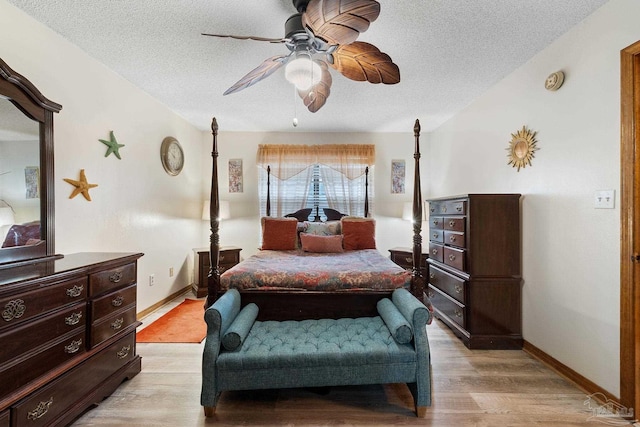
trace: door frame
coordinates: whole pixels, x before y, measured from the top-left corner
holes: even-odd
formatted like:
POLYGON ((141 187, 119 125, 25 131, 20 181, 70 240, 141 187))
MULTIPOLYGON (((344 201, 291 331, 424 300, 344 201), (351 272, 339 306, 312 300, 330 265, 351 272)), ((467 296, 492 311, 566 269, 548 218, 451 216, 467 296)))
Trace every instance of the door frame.
POLYGON ((622 405, 640 412, 640 232, 640 40, 621 51, 621 197, 621 248, 620 271, 620 400, 622 405))

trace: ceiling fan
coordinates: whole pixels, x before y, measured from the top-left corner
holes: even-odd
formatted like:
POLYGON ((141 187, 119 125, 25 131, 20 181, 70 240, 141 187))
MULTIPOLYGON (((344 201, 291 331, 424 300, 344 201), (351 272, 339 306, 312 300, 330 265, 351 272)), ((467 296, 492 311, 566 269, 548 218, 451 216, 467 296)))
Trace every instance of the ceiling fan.
POLYGON ((260 41, 285 44, 290 52, 285 55, 279 55, 269 58, 225 91, 224 95, 234 93, 251 86, 268 77, 281 67, 285 65, 285 77, 293 84, 308 110, 315 113, 324 105, 330 93, 332 78, 328 68, 331 67, 349 79, 357 81, 367 81, 371 83, 396 84, 401 80, 398 66, 392 62, 390 57, 371 44, 357 41, 359 34, 367 30, 370 24, 378 18, 380 11, 380 3, 374 0, 292 0, 294 7, 299 11, 286 20, 284 38, 272 38, 202 33, 207 36, 260 41))

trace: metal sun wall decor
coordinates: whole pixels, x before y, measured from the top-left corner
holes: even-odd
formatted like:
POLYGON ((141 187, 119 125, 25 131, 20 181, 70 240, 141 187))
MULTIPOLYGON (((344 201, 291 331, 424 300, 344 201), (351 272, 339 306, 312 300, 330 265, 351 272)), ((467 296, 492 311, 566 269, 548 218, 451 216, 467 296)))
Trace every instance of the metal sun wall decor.
POLYGON ((513 134, 511 134, 512 138, 507 149, 508 153, 509 164, 516 168, 518 172, 522 168, 526 167, 527 165, 531 166, 531 160, 534 156, 534 152, 538 150, 536 144, 537 142, 535 138, 537 132, 533 132, 524 126, 523 125, 522 129, 513 134))

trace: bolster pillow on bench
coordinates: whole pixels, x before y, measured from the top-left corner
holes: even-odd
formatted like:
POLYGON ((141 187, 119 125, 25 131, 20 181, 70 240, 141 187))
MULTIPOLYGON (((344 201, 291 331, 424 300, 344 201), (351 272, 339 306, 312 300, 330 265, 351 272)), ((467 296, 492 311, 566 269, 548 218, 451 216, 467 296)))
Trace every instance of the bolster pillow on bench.
POLYGON ((250 303, 241 310, 231 324, 223 336, 222 340, 222 344, 225 349, 229 351, 233 351, 240 347, 248 334, 258 314, 258 306, 254 303, 250 303))
POLYGON ((412 327, 395 305, 387 297, 377 302, 377 310, 395 340, 400 344, 404 344, 409 343, 412 339, 412 327))

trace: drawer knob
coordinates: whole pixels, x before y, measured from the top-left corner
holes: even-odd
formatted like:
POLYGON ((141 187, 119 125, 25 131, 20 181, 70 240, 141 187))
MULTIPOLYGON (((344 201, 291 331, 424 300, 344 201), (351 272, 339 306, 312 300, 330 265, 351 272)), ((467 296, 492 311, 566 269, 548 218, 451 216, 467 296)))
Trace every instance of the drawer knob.
POLYGON ((82 317, 82 313, 81 311, 77 313, 73 313, 69 316, 65 318, 65 324, 71 326, 75 325, 79 323, 82 317))
POLYGON ((452 254, 450 255, 448 256, 450 257, 448 257, 450 261, 454 261, 456 258, 456 256, 452 254))
POLYGON ((455 310, 454 308, 454 313, 456 317, 461 318, 463 317, 462 311, 460 309, 456 308, 455 310))
POLYGON ((457 294, 460 294, 462 291, 462 287, 460 285, 456 285, 455 284, 454 289, 457 294))
POLYGON ((226 256, 221 254, 219 257, 219 261, 221 262, 224 261, 225 257, 226 256))
POLYGON ((462 211, 462 206, 457 206, 456 209, 459 213, 460 212, 462 211))
POLYGON ((79 297, 82 293, 84 289, 83 285, 78 286, 76 285, 72 287, 74 288, 70 288, 66 290, 66 293, 69 297, 74 298, 79 297))
POLYGON ((47 401, 41 401, 36 408, 28 412, 27 417, 28 420, 36 420, 40 418, 46 414, 53 403, 53 396, 47 401))
POLYGON ((64 349, 65 353, 69 354, 73 354, 78 352, 82 344, 82 339, 78 339, 80 340, 75 340, 73 341, 68 345, 64 347, 64 349))
POLYGON ((112 302, 112 306, 117 307, 121 306, 122 305, 124 301, 124 297, 120 295, 119 296, 113 299, 112 302))
POLYGON ((435 240, 438 236, 438 233, 433 233, 433 237, 435 240))
POLYGON ((408 263, 412 263, 412 257, 405 257, 405 262, 408 263))
POLYGON ((2 314, 2 318, 7 322, 19 318, 23 316, 26 310, 26 306, 23 299, 18 299, 9 301, 5 306, 5 309, 2 314))
POLYGON ((443 206, 442 208, 442 212, 447 212, 447 210, 446 206, 443 206))
POLYGON ((435 278, 435 274, 434 273, 430 273, 429 277, 431 278, 429 279, 434 279, 435 278))
POLYGON ((429 298, 433 298, 434 297, 434 293, 431 291, 430 290, 427 294, 429 298))
POLYGON ((118 318, 120 319, 116 319, 115 321, 111 323, 111 328, 115 330, 117 330, 121 329, 124 323, 124 318, 118 318))
POLYGON ((456 237, 455 235, 451 235, 450 238, 450 242, 452 242, 452 243, 456 241, 456 237))
POLYGON ((449 222, 449 226, 452 227, 456 226, 455 225, 455 220, 450 220, 449 222))
POLYGON ((117 283, 122 279, 123 275, 121 271, 118 271, 109 276, 109 281, 113 283, 117 283))
POLYGON ((437 255, 438 251, 438 249, 434 248, 433 250, 432 248, 432 253, 433 255, 437 255))
POLYGON ((433 220, 433 225, 436 226, 440 223, 439 222, 438 220, 433 220))
POLYGON ((127 357, 131 349, 131 346, 123 346, 121 350, 116 353, 118 359, 123 359, 127 357))

